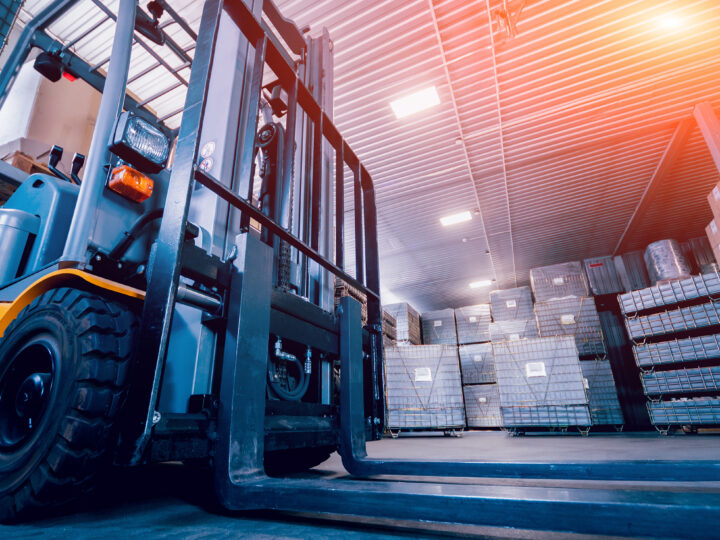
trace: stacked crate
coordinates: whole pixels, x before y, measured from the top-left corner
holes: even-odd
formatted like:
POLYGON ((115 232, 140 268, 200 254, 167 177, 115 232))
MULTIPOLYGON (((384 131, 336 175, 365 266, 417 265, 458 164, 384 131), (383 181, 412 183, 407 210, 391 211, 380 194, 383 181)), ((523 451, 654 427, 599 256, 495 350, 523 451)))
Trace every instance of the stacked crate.
POLYGON ((383 308, 382 313, 383 344, 385 346, 392 346, 396 345, 397 341, 397 323, 395 318, 391 315, 383 308))
POLYGON ((621 295, 619 299, 629 336, 635 343, 633 348, 635 360, 640 369, 652 423, 663 433, 676 426, 698 426, 720 425, 720 302, 712 299, 720 296, 720 277, 716 274, 704 274, 685 279, 662 283, 642 290, 621 295))
POLYGON ((368 316, 368 308, 366 295, 354 287, 339 278, 336 278, 334 292, 335 308, 339 305, 341 298, 349 296, 361 303, 361 318, 363 326, 367 324, 368 316))
POLYGON ((421 336, 420 315, 413 307, 406 303, 396 303, 383 306, 384 310, 396 320, 396 339, 399 345, 421 345, 421 336))
POLYGON ((387 427, 394 436, 401 431, 426 430, 438 430, 447 431, 462 430, 465 426, 465 414, 456 346, 443 345, 419 345, 410 346, 386 347, 385 352, 385 366, 387 427))
POLYGON ((440 344, 457 346, 458 342, 457 337, 457 332, 455 320, 455 313, 453 309, 444 309, 435 311, 422 313, 421 318, 423 341, 424 345, 440 344))
MULTIPOLYGON (((624 422, 610 363, 607 357, 599 315, 597 311, 594 298, 590 296, 590 290, 583 265, 577 261, 530 270, 531 284, 536 297, 535 312, 539 334, 542 338, 557 337, 572 337, 575 341, 584 383, 589 402, 593 425, 613 425, 619 428, 624 422)), ((622 286, 611 257, 600 257, 585 261, 585 268, 590 269, 594 291, 598 294, 609 294, 620 291, 622 286)))

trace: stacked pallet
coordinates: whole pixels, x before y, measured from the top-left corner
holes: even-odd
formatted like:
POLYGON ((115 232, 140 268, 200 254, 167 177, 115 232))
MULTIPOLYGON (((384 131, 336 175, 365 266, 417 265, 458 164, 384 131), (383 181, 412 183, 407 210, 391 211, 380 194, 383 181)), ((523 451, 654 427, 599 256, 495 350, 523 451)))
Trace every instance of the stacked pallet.
POLYGON ((384 346, 394 346, 397 342, 397 322, 395 318, 384 309, 382 309, 382 316, 383 342, 384 346))
POLYGON ((712 300, 720 294, 720 277, 716 274, 702 274, 686 279, 659 283, 655 286, 625 294, 619 298, 629 336, 635 343, 633 348, 635 360, 641 371, 642 382, 648 401, 648 408, 652 422, 661 433, 668 433, 672 427, 687 426, 694 428, 711 425, 720 425, 720 322, 720 302, 712 300))
POLYGON ((621 290, 622 283, 609 256, 585 260, 585 269, 579 261, 533 269, 530 273, 533 290, 536 299, 535 314, 540 338, 572 337, 575 343, 592 418, 592 425, 610 425, 620 428, 624 422, 610 363, 608 359, 599 315, 585 275, 591 275, 593 291, 597 294, 609 294, 621 290))
POLYGON ((383 309, 396 320, 396 339, 398 344, 403 345, 421 345, 421 336, 420 315, 414 308, 407 303, 397 303, 393 304, 384 305, 383 309))
POLYGON ((421 318, 421 323, 423 339, 423 343, 427 345, 438 344, 457 346, 458 342, 455 318, 455 313, 453 309, 444 309, 435 311, 422 313, 421 318))
POLYGON ((343 297, 348 296, 358 301, 361 305, 361 318, 363 326, 367 324, 368 316, 368 307, 366 294, 339 278, 336 278, 334 292, 335 308, 339 305, 340 301, 343 297))

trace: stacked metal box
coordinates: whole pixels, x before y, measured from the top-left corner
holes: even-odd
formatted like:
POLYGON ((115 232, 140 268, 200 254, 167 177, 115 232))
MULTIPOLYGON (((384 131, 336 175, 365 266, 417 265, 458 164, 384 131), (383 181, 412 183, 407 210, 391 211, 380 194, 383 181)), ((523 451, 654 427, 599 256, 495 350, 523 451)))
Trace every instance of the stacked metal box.
POLYGON ((583 262, 591 291, 594 295, 615 294, 623 292, 624 288, 616 267, 611 256, 604 256, 586 259, 583 262))
POLYGON ((418 345, 422 344, 421 337, 420 314, 407 303, 396 303, 383 306, 385 311, 396 320, 396 337, 398 344, 407 344, 418 345))
POLYGON ((500 410, 500 396, 497 384, 476 384, 474 385, 464 385, 463 388, 466 411, 466 418, 468 427, 473 428, 490 428, 502 426, 502 418, 500 410))
POLYGON ((495 290, 490 292, 490 302, 492 318, 493 322, 497 322, 515 320, 525 320, 534 318, 532 293, 528 286, 518 287, 518 288, 503 290, 495 290))
POLYGON ((422 345, 420 346, 409 346, 389 347, 385 349, 385 367, 387 427, 391 430, 434 430, 461 429, 465 427, 465 414, 456 346, 442 345, 422 345))
POLYGON ((500 398, 500 404, 503 426, 511 428, 579 426, 585 428, 592 424, 583 377, 583 373, 573 337, 556 337, 518 340, 493 343, 493 354, 500 398))
POLYGON ((510 340, 516 340, 541 337, 539 335, 537 324, 535 318, 530 319, 510 320, 495 322, 491 323, 489 328, 491 341, 496 342, 510 340))
POLYGON ((634 251, 613 257, 613 260, 618 276, 623 286, 623 290, 626 292, 643 289, 651 285, 644 260, 644 255, 642 251, 634 251))
POLYGON ((489 331, 489 326, 491 322, 491 313, 490 304, 477 304, 479 305, 468 306, 455 309, 455 317, 457 332, 457 341, 458 345, 486 342, 490 340, 489 331))
POLYGON ((530 280, 535 299, 537 303, 559 298, 572 297, 589 297, 589 288, 583 267, 580 262, 569 262, 530 269, 530 280))
POLYGON ((492 345, 488 343, 460 345, 458 348, 463 385, 474 385, 495 383, 496 379, 492 351, 492 345))
POLYGON ((426 312, 421 315, 421 321, 423 337, 423 343, 427 345, 436 344, 443 344, 457 346, 458 341, 455 318, 455 313, 453 309, 446 309, 426 312))
POLYGON ((580 362, 589 403, 592 425, 611 425, 620 428, 624 423, 624 418, 618 397, 615 381, 609 360, 598 358, 592 360, 584 360, 580 362))
POLYGON ((594 298, 583 296, 571 296, 536 303, 535 309, 538 329, 541 337, 567 336, 574 336, 580 357, 592 357, 605 354, 605 346, 603 340, 601 324, 595 304, 594 298))
POLYGON ((715 274, 703 274, 685 279, 659 283, 655 286, 621 295, 619 299, 628 333, 635 343, 633 348, 635 360, 642 372, 641 379, 648 402, 648 410, 653 424, 664 434, 672 427, 679 425, 699 426, 720 424, 720 302, 711 300, 720 293, 720 278, 715 274))

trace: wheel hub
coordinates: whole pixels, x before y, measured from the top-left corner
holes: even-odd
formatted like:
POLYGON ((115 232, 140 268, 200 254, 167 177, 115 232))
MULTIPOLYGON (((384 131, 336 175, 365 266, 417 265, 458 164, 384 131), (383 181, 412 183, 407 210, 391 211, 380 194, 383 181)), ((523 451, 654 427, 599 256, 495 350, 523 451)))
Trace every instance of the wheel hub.
POLYGON ((15 405, 16 412, 18 416, 31 418, 37 414, 42 408, 47 393, 46 389, 51 377, 51 373, 33 373, 25 379, 25 381, 21 384, 16 396, 15 405))

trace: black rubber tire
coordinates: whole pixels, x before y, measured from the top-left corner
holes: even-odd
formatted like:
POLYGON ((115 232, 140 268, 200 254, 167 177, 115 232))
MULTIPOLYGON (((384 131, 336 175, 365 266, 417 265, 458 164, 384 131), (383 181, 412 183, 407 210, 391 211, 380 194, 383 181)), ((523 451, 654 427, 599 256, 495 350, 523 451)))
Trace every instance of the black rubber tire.
POLYGON ((264 465, 266 473, 271 476, 278 476, 306 471, 326 461, 335 450, 335 447, 325 447, 292 449, 287 450, 267 452, 264 457, 264 465))
POLYGON ((22 345, 40 334, 56 341, 58 350, 47 409, 30 439, 16 450, 0 451, 0 521, 10 522, 35 514, 39 510, 60 506, 90 491, 97 473, 112 457, 108 450, 116 444, 117 436, 112 424, 121 408, 125 397, 134 337, 137 329, 137 318, 125 305, 85 291, 71 288, 62 288, 46 292, 25 308, 7 329, 0 343, 0 376, 22 345))

